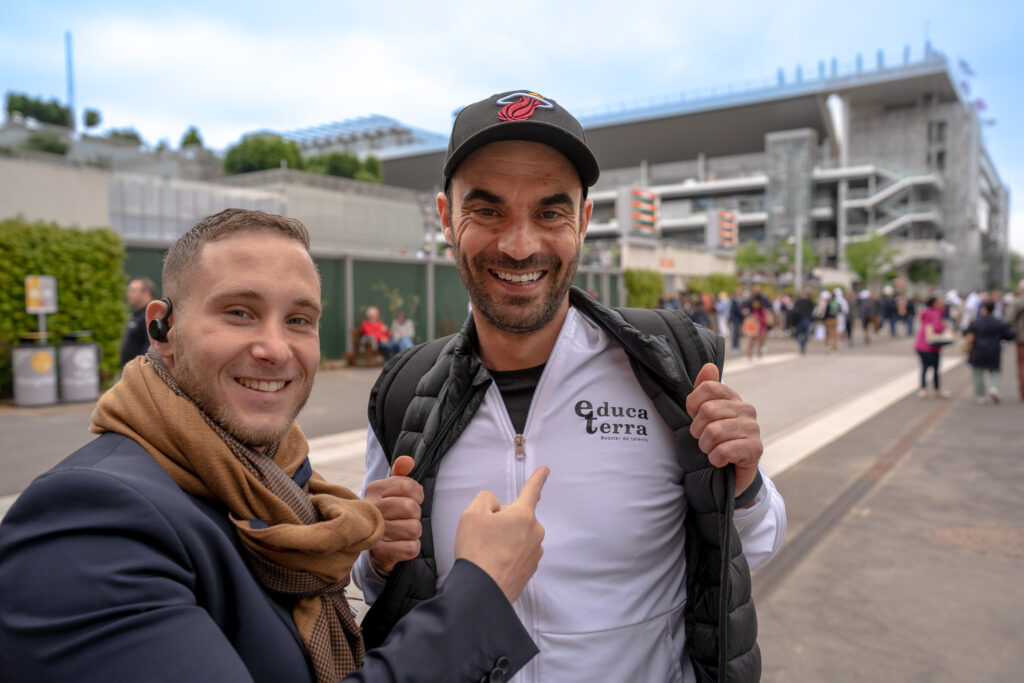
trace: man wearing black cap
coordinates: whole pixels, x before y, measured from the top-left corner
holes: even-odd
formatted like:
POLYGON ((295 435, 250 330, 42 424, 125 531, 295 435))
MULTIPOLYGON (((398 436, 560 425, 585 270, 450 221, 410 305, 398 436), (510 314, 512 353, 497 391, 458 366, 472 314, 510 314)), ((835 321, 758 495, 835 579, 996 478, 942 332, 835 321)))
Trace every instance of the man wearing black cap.
POLYGON ((371 395, 365 497, 388 502, 379 506, 388 525, 385 540, 360 558, 356 573, 373 608, 362 625, 369 643, 383 637, 400 614, 432 594, 454 564, 454 531, 466 502, 481 488, 496 492, 501 505, 512 501, 533 470, 548 465, 551 473, 536 515, 546 528, 545 556, 514 608, 542 652, 514 678, 518 681, 613 680, 756 680, 761 672, 748 566, 762 562, 778 549, 786 530, 783 499, 757 464, 763 451, 754 409, 719 381, 723 345, 676 312, 661 336, 628 321, 650 318, 639 311, 611 311, 572 285, 592 208, 586 194, 600 172, 579 122, 550 98, 524 90, 494 95, 461 110, 454 124, 436 207, 473 306, 461 333, 408 350, 386 366, 371 395), (417 462, 408 477, 390 476, 390 461, 408 454, 417 462), (409 494, 410 478, 423 484, 409 494))

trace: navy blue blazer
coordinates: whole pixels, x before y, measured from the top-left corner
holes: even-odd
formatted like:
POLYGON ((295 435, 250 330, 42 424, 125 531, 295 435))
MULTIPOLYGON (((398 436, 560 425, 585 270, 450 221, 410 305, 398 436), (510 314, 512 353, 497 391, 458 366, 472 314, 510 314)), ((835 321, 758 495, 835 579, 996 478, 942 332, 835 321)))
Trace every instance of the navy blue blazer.
MULTIPOLYGON (((135 441, 106 432, 36 480, 15 503, 0 526, 0 681, 131 681, 312 682, 312 669, 291 615, 291 599, 266 590, 250 570, 225 507, 186 494, 135 441)), ((477 565, 459 560, 436 598, 424 603, 404 617, 383 646, 367 653, 362 668, 346 681, 456 681, 499 680, 517 671, 538 652, 498 586, 477 565)))

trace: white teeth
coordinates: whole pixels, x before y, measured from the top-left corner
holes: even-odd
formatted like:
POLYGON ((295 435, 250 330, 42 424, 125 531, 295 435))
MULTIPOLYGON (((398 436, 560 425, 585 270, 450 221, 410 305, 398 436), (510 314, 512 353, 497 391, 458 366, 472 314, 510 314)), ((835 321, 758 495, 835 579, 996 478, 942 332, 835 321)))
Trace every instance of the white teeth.
POLYGON ((286 385, 286 381, 269 381, 253 380, 245 378, 237 378, 236 381, 247 388, 265 392, 272 392, 280 390, 286 385))
POLYGON ((498 278, 507 281, 517 283, 527 283, 535 281, 541 277, 543 271, 539 271, 523 274, 516 274, 499 271, 494 271, 498 278))

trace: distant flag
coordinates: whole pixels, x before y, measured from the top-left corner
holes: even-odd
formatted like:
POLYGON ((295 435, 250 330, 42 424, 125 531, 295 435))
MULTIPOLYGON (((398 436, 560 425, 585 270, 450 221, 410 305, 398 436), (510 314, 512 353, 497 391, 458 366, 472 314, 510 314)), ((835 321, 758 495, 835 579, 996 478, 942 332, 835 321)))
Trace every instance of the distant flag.
POLYGON ((966 95, 970 95, 971 90, 970 83, 966 80, 962 80, 959 84, 962 89, 966 95))
POLYGON ((965 59, 960 58, 958 64, 962 71, 968 76, 974 76, 975 74, 968 64, 965 59))
POLYGON ((980 98, 977 98, 974 103, 975 107, 978 112, 983 112, 987 110, 987 106, 984 100, 980 98))
POLYGON ((982 119, 982 124, 986 126, 993 126, 997 124, 997 120, 993 118, 982 119))

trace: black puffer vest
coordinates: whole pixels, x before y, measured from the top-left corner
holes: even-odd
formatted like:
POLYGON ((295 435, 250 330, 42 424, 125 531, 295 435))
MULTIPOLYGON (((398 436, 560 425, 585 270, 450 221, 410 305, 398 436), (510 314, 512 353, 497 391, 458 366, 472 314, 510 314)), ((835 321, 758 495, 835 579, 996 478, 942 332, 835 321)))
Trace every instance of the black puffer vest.
MULTIPOLYGON (((685 613, 687 651, 698 681, 758 681, 761 667, 750 575, 733 520, 735 474, 731 465, 720 470, 712 466, 689 432, 691 420, 683 407, 702 362, 715 362, 721 367, 725 349, 719 336, 695 325, 682 312, 633 309, 609 310, 575 287, 570 292, 570 302, 624 348, 637 380, 675 435, 676 450, 684 472, 683 485, 688 502, 685 542, 687 598, 685 613)), ((370 426, 391 460, 406 453, 417 461, 411 476, 423 485, 421 556, 396 566, 362 625, 368 649, 380 644, 398 619, 413 607, 436 593, 436 569, 430 518, 433 489, 440 461, 472 420, 492 379, 476 354, 477 338, 471 316, 459 334, 416 347, 396 357, 386 366, 371 393, 369 408, 370 426)))

